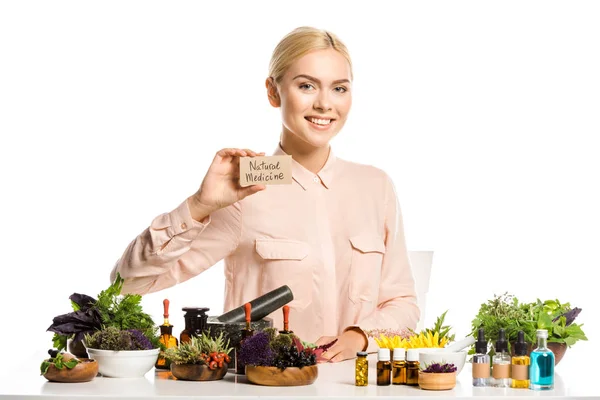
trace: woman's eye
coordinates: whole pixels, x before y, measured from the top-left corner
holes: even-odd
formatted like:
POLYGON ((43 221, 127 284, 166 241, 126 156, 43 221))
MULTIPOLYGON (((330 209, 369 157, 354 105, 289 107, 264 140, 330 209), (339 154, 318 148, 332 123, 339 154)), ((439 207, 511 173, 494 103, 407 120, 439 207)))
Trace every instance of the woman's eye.
POLYGON ((314 86, 308 83, 306 83, 304 84, 303 84, 299 86, 301 89, 305 89, 307 90, 315 87, 312 87, 314 86))
POLYGON ((338 87, 337 86, 334 90, 340 93, 344 93, 347 92, 347 88, 346 88, 342 86, 338 87))

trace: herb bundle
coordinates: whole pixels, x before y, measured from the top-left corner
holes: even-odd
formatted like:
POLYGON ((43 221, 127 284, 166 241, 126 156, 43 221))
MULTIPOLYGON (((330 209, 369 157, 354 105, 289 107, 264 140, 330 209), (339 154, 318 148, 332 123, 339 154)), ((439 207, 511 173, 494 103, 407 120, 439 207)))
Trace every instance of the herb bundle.
POLYGON ((79 342, 87 335, 91 337, 94 333, 111 327, 121 331, 137 330, 151 342, 153 348, 160 347, 157 332, 158 328, 149 315, 143 312, 141 305, 142 296, 133 294, 120 295, 124 280, 118 273, 115 281, 105 290, 101 291, 97 300, 84 294, 74 293, 69 298, 74 311, 54 317, 52 325, 46 330, 56 333, 53 338, 54 347, 60 350, 65 349, 69 338, 79 342))
MULTIPOLYGON (((517 341, 518 331, 523 330, 526 341, 532 344, 536 343, 536 329, 548 329, 548 342, 563 343, 570 347, 578 341, 587 339, 582 329, 582 325, 574 322, 581 311, 578 307, 572 308, 569 303, 561 303, 558 299, 542 301, 538 298, 535 302, 527 303, 522 303, 513 295, 505 293, 501 295, 494 295, 494 298, 481 305, 477 315, 472 322, 472 334, 476 334, 478 328, 484 328, 486 338, 490 344, 496 340, 500 329, 504 329, 509 343, 517 341)), ((470 353, 474 352, 473 348, 470 353)))
POLYGON ((278 333, 274 327, 258 332, 252 336, 243 340, 241 344, 238 356, 239 361, 244 365, 263 366, 273 366, 284 370, 289 367, 296 367, 301 368, 305 366, 315 365, 319 361, 326 361, 321 355, 338 340, 337 339, 327 344, 320 346, 315 346, 302 341, 297 336, 292 333, 278 333))

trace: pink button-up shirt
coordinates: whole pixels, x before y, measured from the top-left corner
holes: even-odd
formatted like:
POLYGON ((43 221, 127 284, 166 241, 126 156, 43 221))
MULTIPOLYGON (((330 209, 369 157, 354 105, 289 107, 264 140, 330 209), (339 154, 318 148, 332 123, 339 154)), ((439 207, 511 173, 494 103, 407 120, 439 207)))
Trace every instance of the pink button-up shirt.
MULTIPOLYGON (((304 340, 314 341, 323 336, 338 336, 349 326, 357 326, 364 330, 379 328, 415 328, 419 315, 413 278, 406 248, 400 211, 392 182, 384 172, 374 167, 340 160, 331 151, 327 161, 319 173, 314 174, 292 160, 293 185, 273 185, 232 205, 214 212, 201 223, 192 219, 186 200, 174 210, 159 216, 127 248, 112 272, 112 279, 118 271, 125 280, 123 291, 143 294, 160 290, 192 278, 224 258, 225 262, 225 312, 283 285, 289 285, 295 298, 290 304, 290 328, 304 340)), ((278 311, 270 315, 278 329, 283 329, 282 313, 278 311)), ((285 154, 279 146, 275 155, 285 154)), ((370 341, 369 350, 373 349, 374 342, 370 341)))

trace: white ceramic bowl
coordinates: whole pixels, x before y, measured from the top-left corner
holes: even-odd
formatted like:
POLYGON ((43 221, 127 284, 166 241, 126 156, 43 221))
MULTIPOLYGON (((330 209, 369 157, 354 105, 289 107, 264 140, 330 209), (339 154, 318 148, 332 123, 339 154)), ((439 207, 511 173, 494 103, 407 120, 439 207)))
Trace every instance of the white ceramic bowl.
POLYGON ((458 375, 464 367, 466 361, 467 351, 449 352, 442 352, 443 348, 424 348, 419 350, 419 363, 421 369, 425 369, 428 364, 435 363, 450 363, 455 365, 457 369, 456 374, 458 375))
POLYGON ((86 348, 90 358, 95 359, 98 363, 98 370, 104 376, 118 378, 132 378, 143 377, 156 363, 160 349, 143 350, 123 351, 101 350, 100 349, 86 348))

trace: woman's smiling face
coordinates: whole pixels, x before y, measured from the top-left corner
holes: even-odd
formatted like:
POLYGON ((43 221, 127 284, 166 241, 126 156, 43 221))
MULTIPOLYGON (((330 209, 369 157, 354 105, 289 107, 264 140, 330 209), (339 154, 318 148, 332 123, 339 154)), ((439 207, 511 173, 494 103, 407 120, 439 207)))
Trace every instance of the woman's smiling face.
POLYGON ((352 103, 351 88, 351 68, 345 57, 334 49, 312 51, 291 64, 278 85, 275 92, 271 85, 269 89, 269 99, 272 105, 281 107, 284 135, 293 134, 298 139, 314 147, 322 147, 327 146, 329 142, 341 129, 345 123, 352 103))

